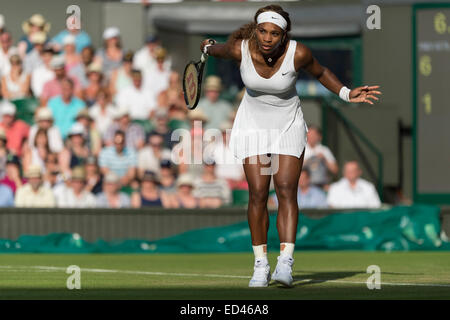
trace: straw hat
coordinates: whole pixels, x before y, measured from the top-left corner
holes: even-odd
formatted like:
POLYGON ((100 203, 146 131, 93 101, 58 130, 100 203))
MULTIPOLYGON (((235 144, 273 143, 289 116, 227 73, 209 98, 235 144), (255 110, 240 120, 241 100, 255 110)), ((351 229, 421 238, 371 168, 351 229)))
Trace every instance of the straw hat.
POLYGON ((113 172, 108 172, 105 177, 104 180, 105 183, 119 183, 120 181, 120 179, 118 175, 113 172))
POLYGON ((76 117, 76 121, 77 120, 80 118, 86 118, 90 120, 92 120, 91 115, 90 117, 89 110, 86 108, 82 108, 84 109, 81 109, 78 113, 76 117))
POLYGON ((184 173, 186 174, 181 174, 178 178, 176 182, 176 186, 179 187, 183 185, 187 185, 194 186, 194 182, 192 177, 190 174, 184 173))
POLYGON ((207 77, 205 83, 205 90, 211 90, 220 91, 222 88, 222 82, 220 77, 212 75, 207 77))
POLYGON ((78 166, 72 169, 71 180, 80 180, 85 181, 86 179, 86 175, 84 167, 78 166))
POLYGON ((44 17, 40 14, 33 14, 27 21, 23 22, 22 27, 23 30, 25 34, 29 34, 32 25, 35 25, 41 27, 43 32, 47 33, 50 31, 51 25, 50 23, 46 21, 44 17))
POLYGON ((41 108, 37 111, 35 120, 37 121, 48 120, 53 120, 52 112, 51 112, 50 108, 46 107, 42 107, 44 108, 41 108))
POLYGON ((200 120, 205 122, 209 120, 208 118, 200 109, 196 108, 188 113, 188 118, 191 120, 200 120))
POLYGON ((99 73, 102 73, 102 65, 98 63, 94 62, 90 64, 89 65, 87 68, 87 73, 95 72, 99 73))
POLYGON ((40 166, 36 165, 30 165, 28 169, 25 174, 26 178, 40 178, 42 175, 42 171, 40 166))

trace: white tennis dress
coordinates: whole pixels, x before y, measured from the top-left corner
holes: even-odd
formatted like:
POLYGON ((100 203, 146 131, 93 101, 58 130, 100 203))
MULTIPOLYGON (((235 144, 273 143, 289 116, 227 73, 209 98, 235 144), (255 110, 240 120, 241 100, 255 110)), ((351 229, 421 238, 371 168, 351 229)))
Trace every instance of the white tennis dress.
POLYGON ((261 77, 255 69, 248 46, 248 40, 243 40, 241 46, 242 57, 240 67, 240 72, 246 91, 238 109, 231 133, 229 146, 236 158, 241 159, 251 156, 270 153, 290 155, 300 157, 306 145, 306 137, 307 127, 304 121, 299 99, 295 86, 298 74, 295 69, 294 58, 297 42, 291 40, 286 54, 279 70, 269 79, 261 77))

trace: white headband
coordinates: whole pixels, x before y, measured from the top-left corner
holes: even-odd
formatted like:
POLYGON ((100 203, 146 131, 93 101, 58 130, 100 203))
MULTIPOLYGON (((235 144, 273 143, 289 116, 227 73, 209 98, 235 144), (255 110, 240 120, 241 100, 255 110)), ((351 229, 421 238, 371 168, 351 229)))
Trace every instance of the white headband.
POLYGON ((267 11, 259 14, 257 18, 257 24, 259 24, 269 22, 275 24, 281 28, 281 29, 286 30, 287 24, 287 22, 284 17, 276 12, 272 11, 267 11))

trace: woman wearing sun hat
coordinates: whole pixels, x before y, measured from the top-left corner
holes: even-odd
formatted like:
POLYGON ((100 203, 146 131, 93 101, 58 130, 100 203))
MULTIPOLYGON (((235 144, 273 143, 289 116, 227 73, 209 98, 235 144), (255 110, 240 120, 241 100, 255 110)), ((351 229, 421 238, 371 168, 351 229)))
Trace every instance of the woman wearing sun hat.
POLYGON ((32 50, 34 46, 31 40, 32 35, 37 32, 43 32, 47 34, 50 30, 51 24, 45 20, 45 18, 40 14, 33 14, 29 19, 23 22, 22 27, 24 34, 20 40, 17 46, 19 51, 19 54, 23 57, 32 50))

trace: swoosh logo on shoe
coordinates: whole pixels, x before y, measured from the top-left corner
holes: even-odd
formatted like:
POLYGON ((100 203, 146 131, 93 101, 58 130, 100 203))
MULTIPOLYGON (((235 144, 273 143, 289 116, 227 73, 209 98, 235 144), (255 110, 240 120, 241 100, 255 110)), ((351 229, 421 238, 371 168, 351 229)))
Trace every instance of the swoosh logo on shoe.
POLYGON ((288 74, 290 72, 286 72, 281 74, 283 75, 281 76, 284 76, 288 74))

